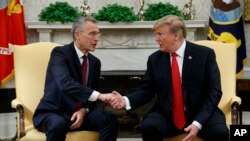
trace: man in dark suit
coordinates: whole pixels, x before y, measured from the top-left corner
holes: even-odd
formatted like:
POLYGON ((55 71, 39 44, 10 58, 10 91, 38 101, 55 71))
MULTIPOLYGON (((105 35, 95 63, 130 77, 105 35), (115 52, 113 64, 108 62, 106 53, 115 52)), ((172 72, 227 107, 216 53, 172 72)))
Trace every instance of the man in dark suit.
POLYGON ((100 141, 115 141, 117 137, 118 123, 116 116, 107 111, 94 109, 96 105, 96 101, 99 100, 105 102, 107 98, 113 94, 103 94, 96 91, 97 89, 100 72, 101 63, 99 59, 88 52, 90 51, 94 51, 99 39, 100 32, 95 20, 88 18, 80 18, 72 25, 72 33, 74 42, 64 46, 53 48, 47 70, 44 94, 35 112, 33 119, 34 124, 37 129, 46 133, 47 141, 65 141, 66 133, 71 130, 83 130, 100 131, 100 141), (81 65, 85 60, 85 68, 82 69, 81 65), (86 56, 86 59, 81 57, 86 56), (86 73, 84 77, 84 72, 86 73))
POLYGON ((122 97, 118 92, 115 92, 117 96, 110 99, 110 104, 115 108, 126 108, 126 110, 131 110, 143 105, 156 96, 156 102, 148 114, 146 114, 141 124, 141 130, 143 141, 162 141, 164 137, 170 137, 184 132, 188 132, 188 135, 182 141, 191 141, 196 135, 202 138, 206 141, 228 141, 229 135, 229 131, 225 122, 225 117, 223 113, 217 106, 220 100, 222 95, 220 77, 220 73, 218 68, 214 51, 206 47, 194 44, 185 40, 186 34, 185 26, 183 20, 179 17, 170 15, 163 18, 156 22, 154 26, 155 39, 161 48, 149 56, 147 63, 147 69, 145 73, 141 87, 132 93, 122 97), (180 104, 181 102, 175 102, 173 96, 177 93, 175 88, 179 81, 180 85, 179 92, 183 105, 179 107, 179 111, 177 112, 173 110, 176 109, 175 104, 180 104), (174 66, 170 66, 177 62, 173 60, 175 54, 177 60, 179 76, 173 75, 176 71, 173 71, 174 66), (176 115, 177 114, 182 108, 182 112, 176 115), (175 120, 175 116, 178 118, 175 120))

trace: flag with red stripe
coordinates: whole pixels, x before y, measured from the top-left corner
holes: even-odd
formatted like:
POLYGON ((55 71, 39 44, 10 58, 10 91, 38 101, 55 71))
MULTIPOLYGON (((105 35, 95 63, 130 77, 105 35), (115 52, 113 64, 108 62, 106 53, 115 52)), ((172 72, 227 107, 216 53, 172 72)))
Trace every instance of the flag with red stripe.
POLYGON ((24 16, 23 7, 19 0, 1 0, 0 3, 0 55, 0 86, 2 86, 8 82, 12 77, 14 74, 14 66, 13 57, 12 46, 13 44, 22 45, 26 44, 26 38, 24 20, 24 16))

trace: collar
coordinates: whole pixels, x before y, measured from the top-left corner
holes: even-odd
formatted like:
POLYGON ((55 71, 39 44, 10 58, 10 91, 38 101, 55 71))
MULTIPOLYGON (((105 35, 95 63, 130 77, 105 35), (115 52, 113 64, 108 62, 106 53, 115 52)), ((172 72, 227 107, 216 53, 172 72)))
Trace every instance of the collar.
MULTIPOLYGON (((84 53, 82 53, 80 49, 74 44, 74 47, 76 51, 77 55, 79 59, 82 59, 82 55, 83 57, 84 53)), ((88 56, 88 54, 85 55, 88 56)))
POLYGON ((183 41, 179 49, 175 52, 179 57, 184 58, 184 54, 186 46, 186 40, 183 40, 183 41))

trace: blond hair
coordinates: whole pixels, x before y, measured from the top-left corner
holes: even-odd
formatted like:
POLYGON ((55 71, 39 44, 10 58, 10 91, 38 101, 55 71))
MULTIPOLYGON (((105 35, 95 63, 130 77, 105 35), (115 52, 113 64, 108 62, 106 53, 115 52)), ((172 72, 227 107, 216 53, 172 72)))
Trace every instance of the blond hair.
POLYGON ((184 21, 181 17, 173 15, 169 15, 165 16, 158 20, 155 24, 153 28, 155 31, 157 27, 158 28, 159 26, 166 25, 170 27, 170 32, 172 33, 176 33, 180 31, 181 31, 183 38, 186 38, 187 34, 186 29, 184 22, 184 21))

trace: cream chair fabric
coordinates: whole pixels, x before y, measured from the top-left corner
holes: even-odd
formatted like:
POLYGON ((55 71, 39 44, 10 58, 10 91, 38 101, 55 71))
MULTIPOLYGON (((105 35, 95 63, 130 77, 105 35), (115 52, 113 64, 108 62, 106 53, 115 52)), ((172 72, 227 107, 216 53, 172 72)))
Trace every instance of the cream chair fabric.
POLYGON ((228 127, 233 124, 239 124, 239 117, 238 119, 239 112, 237 107, 236 106, 241 104, 241 98, 237 96, 236 95, 236 57, 237 53, 236 52, 237 48, 236 44, 232 43, 224 43, 213 41, 209 41, 203 40, 205 41, 196 41, 195 43, 206 46, 211 48, 215 50, 216 55, 216 59, 220 70, 221 78, 221 82, 222 90, 223 94, 220 102, 219 105, 220 108, 224 113, 225 114, 228 127))
MULTIPOLYGON (((17 109, 17 139, 23 141, 45 141, 45 134, 34 129, 32 120, 33 114, 43 94, 45 78, 47 66, 50 56, 51 51, 55 46, 59 46, 59 44, 48 42, 37 42, 39 43, 34 43, 26 45, 19 46, 14 44, 14 62, 15 76, 16 94, 16 98, 12 102, 12 107, 17 109)), ((90 131, 78 131, 76 132, 69 132, 66 137, 66 141, 82 141, 80 140, 89 141, 99 141, 99 133, 90 131)))
MULTIPOLYGON (((234 124, 239 124, 239 117, 238 119, 239 113, 239 107, 241 103, 241 99, 237 96, 236 95, 236 47, 237 49, 236 44, 230 43, 232 44, 218 42, 214 41, 203 40, 201 41, 197 41, 194 43, 201 45, 214 49, 216 55, 216 59, 220 70, 221 78, 221 82, 223 95, 219 104, 219 108, 223 111, 226 117, 226 121, 228 126, 234 124)), ((181 141, 185 135, 186 134, 181 134, 181 135, 166 139, 163 141, 181 141)), ((202 139, 198 138, 197 138, 193 141, 202 141, 202 139)))

